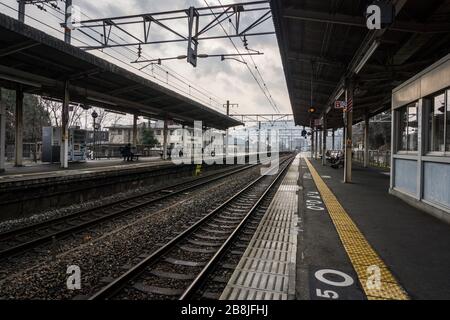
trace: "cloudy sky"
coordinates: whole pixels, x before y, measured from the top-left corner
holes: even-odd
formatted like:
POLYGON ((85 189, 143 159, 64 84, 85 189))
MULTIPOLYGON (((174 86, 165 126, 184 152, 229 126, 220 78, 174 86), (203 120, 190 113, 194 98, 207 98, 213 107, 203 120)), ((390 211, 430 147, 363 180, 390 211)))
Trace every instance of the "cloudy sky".
MULTIPOLYGON (((141 71, 137 70, 144 65, 129 63, 137 58, 136 48, 105 49, 103 53, 97 49, 91 52, 130 70, 181 93, 192 96, 218 110, 226 100, 239 104, 239 108, 230 110, 234 113, 274 113, 275 111, 251 75, 246 65, 232 60, 220 61, 220 58, 199 59, 197 68, 194 68, 184 60, 165 61, 162 66, 150 66, 141 71)), ((81 19, 99 18, 156 12, 206 6, 205 0, 100 0, 96 1, 86 0, 73 0, 73 4, 80 7, 83 15, 81 19)), ((247 38, 249 48, 263 52, 265 54, 253 58, 280 112, 290 113, 291 109, 275 34, 247 38)), ((57 1, 60 11, 47 7, 45 12, 32 5, 27 6, 26 23, 62 39, 62 29, 60 25, 64 3, 57 1)), ((143 55, 148 58, 161 58, 186 55, 186 42, 179 43, 146 45, 143 49, 143 55)), ((200 41, 198 53, 216 54, 236 53, 235 49, 228 39, 200 41)), ((15 17, 18 13, 8 7, 17 8, 17 0, 0 0, 0 11, 15 17)), ((94 41, 84 36, 78 31, 74 31, 73 36, 73 45, 95 45, 94 41)), ((174 38, 167 32, 152 26, 151 39, 158 40, 174 38)), ((182 20, 173 20, 167 24, 181 33, 186 34, 186 19, 182 20)), ((270 19, 253 31, 273 31, 273 23, 270 19)), ((129 39, 126 35, 114 29, 112 39, 118 42, 129 39)), ((248 13, 242 17, 242 24, 246 25, 261 13, 248 13)), ((125 28, 134 34, 142 36, 142 25, 136 25, 125 28)), ((219 26, 206 35, 224 35, 224 31, 219 26)), ((241 53, 246 52, 240 39, 235 37, 234 41, 241 53)), ((255 75, 260 78, 250 58, 246 57, 248 65, 255 75)), ((228 33, 232 31, 232 25, 227 21, 222 24, 228 33)), ((101 37, 95 31, 86 29, 88 33, 96 38, 101 37)), ((208 5, 219 5, 219 0, 207 0, 208 5)), ((224 4, 238 1, 220 0, 224 4)), ((201 24, 208 23, 206 19, 201 21, 201 24)))

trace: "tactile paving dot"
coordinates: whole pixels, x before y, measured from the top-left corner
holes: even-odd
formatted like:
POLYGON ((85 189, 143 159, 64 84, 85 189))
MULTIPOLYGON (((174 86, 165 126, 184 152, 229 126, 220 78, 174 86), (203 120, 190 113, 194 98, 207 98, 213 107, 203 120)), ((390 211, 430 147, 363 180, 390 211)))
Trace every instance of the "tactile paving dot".
POLYGON ((297 223, 298 201, 297 193, 298 189, 297 183, 299 176, 298 170, 300 158, 298 155, 291 165, 254 235, 221 296, 220 300, 284 300, 294 298, 295 292, 295 268, 289 267, 296 262, 297 240, 295 233, 297 223))
POLYGON ((405 290, 399 284, 395 278, 355 224, 332 192, 325 183, 307 158, 304 159, 311 173, 311 175, 319 191, 343 245, 356 272, 362 287, 368 299, 408 300, 409 298, 405 290), (380 284, 379 288, 371 288, 367 286, 368 274, 367 268, 372 265, 378 267, 381 273, 380 284))

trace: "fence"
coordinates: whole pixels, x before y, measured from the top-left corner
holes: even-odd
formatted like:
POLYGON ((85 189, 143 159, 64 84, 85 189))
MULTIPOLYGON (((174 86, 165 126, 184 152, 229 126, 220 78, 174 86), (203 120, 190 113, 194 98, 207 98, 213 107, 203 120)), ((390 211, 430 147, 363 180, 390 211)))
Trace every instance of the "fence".
MULTIPOLYGON (((391 152, 387 151, 369 150, 369 165, 372 166, 384 168, 390 168, 391 152)), ((357 162, 363 163, 364 161, 364 151, 362 150, 355 150, 354 152, 354 156, 353 160, 357 162)))
MULTIPOLYGON (((95 155, 92 155, 92 157, 99 158, 118 158, 122 157, 121 149, 126 145, 122 144, 97 144, 94 146, 88 144, 88 151, 94 151, 95 155)), ((145 157, 154 156, 159 156, 162 150, 158 149, 153 149, 148 146, 144 145, 138 145, 131 150, 134 152, 140 154, 145 157)))
MULTIPOLYGON (((23 159, 34 161, 37 161, 41 159, 42 144, 41 142, 35 143, 28 143, 24 142, 23 145, 23 159)), ((13 144, 7 144, 5 150, 6 161, 10 162, 14 160, 15 154, 15 145, 13 144)))

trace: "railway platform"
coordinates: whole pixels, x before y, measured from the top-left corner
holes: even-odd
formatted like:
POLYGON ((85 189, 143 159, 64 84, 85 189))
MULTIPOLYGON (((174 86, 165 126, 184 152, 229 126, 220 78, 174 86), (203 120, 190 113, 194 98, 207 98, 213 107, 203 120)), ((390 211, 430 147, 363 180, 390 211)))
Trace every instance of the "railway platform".
POLYGON ((300 299, 311 300, 324 299, 381 300, 446 299, 450 298, 450 281, 448 275, 450 268, 450 253, 447 248, 450 241, 450 226, 389 194, 389 173, 378 169, 357 167, 354 170, 353 184, 342 184, 343 171, 324 166, 318 161, 299 156, 292 164, 278 191, 222 295, 220 299, 300 299))
POLYGON ((21 167, 14 167, 12 164, 7 167, 6 171, 0 174, 0 183, 11 182, 52 179, 60 177, 67 179, 69 179, 74 176, 87 175, 91 175, 96 173, 111 172, 130 169, 152 167, 170 163, 171 161, 163 160, 159 157, 142 157, 140 160, 129 162, 118 159, 89 160, 85 162, 78 162, 70 163, 69 168, 61 169, 59 163, 33 163, 31 162, 21 167))

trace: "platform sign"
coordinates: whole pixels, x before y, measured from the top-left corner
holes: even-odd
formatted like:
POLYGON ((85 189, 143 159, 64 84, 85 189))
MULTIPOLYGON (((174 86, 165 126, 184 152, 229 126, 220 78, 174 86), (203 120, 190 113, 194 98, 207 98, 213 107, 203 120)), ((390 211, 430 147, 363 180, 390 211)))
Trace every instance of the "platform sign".
POLYGON ((347 103, 346 101, 342 101, 339 100, 335 101, 335 107, 333 108, 338 109, 345 109, 347 107, 347 103))
POLYGON ((336 268, 336 266, 328 267, 309 266, 309 291, 311 300, 365 300, 365 295, 359 286, 357 285, 358 279, 357 275, 349 268, 342 269, 342 267, 336 268))

